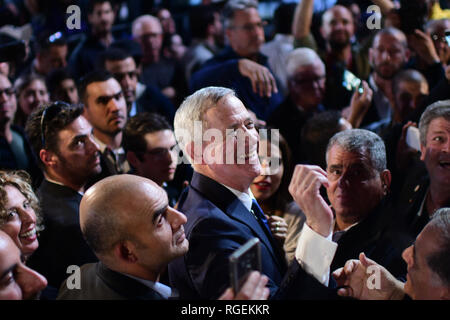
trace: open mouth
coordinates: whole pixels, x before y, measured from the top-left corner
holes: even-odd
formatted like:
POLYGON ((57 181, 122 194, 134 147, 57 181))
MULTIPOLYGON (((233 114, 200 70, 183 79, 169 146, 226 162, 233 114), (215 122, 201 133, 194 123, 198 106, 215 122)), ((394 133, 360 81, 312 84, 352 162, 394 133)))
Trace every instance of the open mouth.
POLYGON ((22 238, 30 238, 36 235, 36 228, 34 228, 26 232, 19 234, 19 237, 22 238))
POLYGON ((450 168, 450 161, 440 161, 439 164, 439 166, 443 168, 448 169, 450 168))

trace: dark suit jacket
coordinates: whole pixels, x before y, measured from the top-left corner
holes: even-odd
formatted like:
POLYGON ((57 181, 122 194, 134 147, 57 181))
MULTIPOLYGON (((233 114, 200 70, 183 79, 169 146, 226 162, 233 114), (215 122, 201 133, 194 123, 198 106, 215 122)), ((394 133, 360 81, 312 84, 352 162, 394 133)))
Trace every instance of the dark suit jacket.
POLYGON ((226 188, 215 181, 198 173, 194 172, 191 184, 181 196, 178 209, 187 216, 187 222, 185 226, 185 232, 190 244, 189 253, 169 263, 169 278, 172 286, 178 289, 181 299, 216 299, 230 285, 228 259, 232 253, 251 238, 256 237, 261 240, 262 272, 270 278, 268 286, 273 296, 281 282, 286 270, 286 264, 283 253, 273 241, 266 234, 258 222, 235 195, 226 188))
POLYGON ((165 298, 157 292, 138 281, 132 278, 107 268, 103 263, 98 262, 84 265, 80 268, 81 278, 80 289, 69 289, 65 280, 62 284, 58 296, 57 300, 162 300, 165 298))
POLYGON ((48 281, 48 285, 54 288, 59 288, 60 284, 68 277, 67 266, 74 265, 80 266, 86 263, 98 261, 96 257, 86 243, 82 235, 79 220, 79 206, 82 196, 77 192, 65 186, 60 185, 44 180, 37 192, 40 202, 45 228, 40 235, 38 248, 28 261, 29 266, 44 275, 48 281))
POLYGON ((165 96, 161 92, 156 86, 151 85, 147 85, 144 92, 138 98, 137 96, 136 105, 137 113, 148 112, 155 112, 165 117, 169 123, 173 123, 174 118, 175 114, 175 108, 170 100, 165 96))
MULTIPOLYGON (((267 120, 271 114, 278 106, 282 102, 283 98, 280 92, 272 94, 271 98, 265 97, 260 97, 259 94, 253 92, 252 86, 250 80, 239 73, 238 62, 241 57, 230 47, 226 47, 214 57, 206 62, 199 71, 195 72, 192 76, 189 85, 190 92, 192 93, 202 88, 210 86, 218 86, 230 88, 236 91, 237 97, 242 100, 243 104, 255 113, 258 118, 263 120, 267 120)), ((258 63, 268 68, 267 58, 261 54, 258 63)))
POLYGON ((363 220, 343 234, 341 238, 337 240, 338 246, 334 258, 332 262, 330 272, 344 266, 346 261, 350 259, 358 259, 360 253, 364 252, 366 256, 387 268, 395 277, 403 278, 406 274, 406 264, 401 257, 403 250, 411 244, 411 238, 399 230, 392 228, 392 211, 391 204, 386 199, 363 220))

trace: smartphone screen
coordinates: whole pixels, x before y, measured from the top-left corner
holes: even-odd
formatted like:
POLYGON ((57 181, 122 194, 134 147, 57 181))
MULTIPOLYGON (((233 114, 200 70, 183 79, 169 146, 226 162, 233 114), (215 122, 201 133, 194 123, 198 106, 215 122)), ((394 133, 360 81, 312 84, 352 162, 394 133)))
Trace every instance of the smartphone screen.
POLYGON ((446 30, 445 33, 445 37, 447 45, 450 46, 450 30, 446 30))

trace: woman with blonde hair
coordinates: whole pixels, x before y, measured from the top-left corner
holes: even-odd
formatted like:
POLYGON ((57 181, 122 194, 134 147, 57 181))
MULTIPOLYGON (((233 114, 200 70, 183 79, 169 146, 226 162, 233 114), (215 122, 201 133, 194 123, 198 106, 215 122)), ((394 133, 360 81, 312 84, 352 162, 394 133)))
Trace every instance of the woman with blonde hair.
POLYGON ((29 257, 39 246, 37 235, 41 228, 41 220, 39 214, 39 207, 38 200, 31 186, 31 182, 30 177, 26 171, 0 171, 0 229, 9 235, 20 250, 25 259, 29 257))

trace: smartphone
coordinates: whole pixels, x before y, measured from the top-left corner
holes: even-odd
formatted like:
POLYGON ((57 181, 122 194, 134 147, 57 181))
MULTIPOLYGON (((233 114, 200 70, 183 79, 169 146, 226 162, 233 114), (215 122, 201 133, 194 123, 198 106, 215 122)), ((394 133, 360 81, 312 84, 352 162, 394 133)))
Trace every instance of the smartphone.
POLYGON ((446 30, 445 33, 445 37, 447 45, 450 46, 450 30, 446 30))
POLYGON ((406 137, 406 144, 410 147, 418 151, 420 151, 420 133, 418 128, 411 126, 409 128, 408 126, 406 137))
POLYGON ((358 90, 359 93, 362 94, 364 89, 363 88, 362 81, 351 72, 347 70, 345 70, 343 74, 343 80, 342 85, 349 91, 353 91, 358 90))
POLYGON ((250 272, 255 270, 257 271, 261 271, 261 255, 260 240, 257 238, 252 238, 234 252, 232 254, 229 258, 229 262, 230 280, 232 288, 235 294, 239 292, 242 286, 245 282, 250 272))

